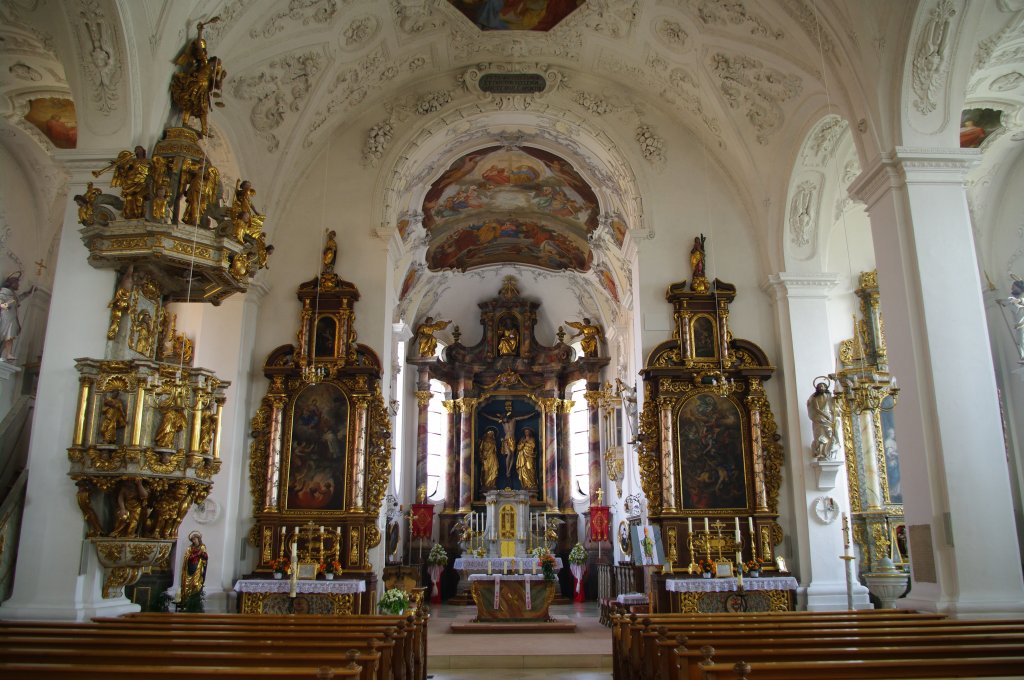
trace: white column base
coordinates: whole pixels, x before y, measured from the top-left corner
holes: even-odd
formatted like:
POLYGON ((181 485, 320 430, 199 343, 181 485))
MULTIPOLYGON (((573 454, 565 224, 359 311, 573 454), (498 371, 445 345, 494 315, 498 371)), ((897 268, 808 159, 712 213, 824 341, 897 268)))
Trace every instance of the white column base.
POLYGON ((38 605, 26 605, 20 606, 7 601, 0 608, 0 619, 19 620, 66 621, 88 621, 94 617, 113 617, 141 611, 141 607, 122 597, 86 606, 69 607, 38 605))
MULTIPOLYGON (((827 583, 813 584, 805 590, 806 611, 839 611, 848 610, 847 588, 845 582, 838 583, 827 583)), ((853 597, 854 609, 873 609, 867 588, 859 583, 853 583, 853 597)))

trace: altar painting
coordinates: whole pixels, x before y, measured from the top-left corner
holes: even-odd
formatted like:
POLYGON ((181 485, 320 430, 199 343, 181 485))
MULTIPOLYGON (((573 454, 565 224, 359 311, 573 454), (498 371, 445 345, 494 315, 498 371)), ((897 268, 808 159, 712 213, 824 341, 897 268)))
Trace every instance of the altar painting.
POLYGON ((506 489, 521 490, 539 490, 542 483, 540 472, 542 468, 542 433, 540 429, 540 412, 530 400, 519 398, 494 398, 476 411, 475 462, 476 498, 481 499, 487 491, 506 489))
POLYGON ((77 115, 73 100, 62 98, 40 98, 31 100, 29 110, 24 119, 39 129, 58 149, 72 149, 77 147, 77 115))
POLYGON ((888 504, 903 504, 900 466, 899 461, 899 453, 895 435, 895 426, 892 399, 887 396, 883 401, 881 411, 881 422, 888 497, 888 504))
POLYGON ((582 4, 584 0, 447 0, 457 9, 482 30, 521 30, 544 31, 551 29, 582 4))
POLYGON ((683 506, 688 509, 731 509, 748 507, 743 450, 743 419, 735 403, 729 399, 705 393, 693 396, 684 401, 678 412, 677 420, 681 486, 683 506))
POLYGON ((324 383, 306 387, 296 398, 292 410, 288 472, 287 510, 343 510, 345 456, 348 434, 348 402, 344 393, 335 385, 324 383))

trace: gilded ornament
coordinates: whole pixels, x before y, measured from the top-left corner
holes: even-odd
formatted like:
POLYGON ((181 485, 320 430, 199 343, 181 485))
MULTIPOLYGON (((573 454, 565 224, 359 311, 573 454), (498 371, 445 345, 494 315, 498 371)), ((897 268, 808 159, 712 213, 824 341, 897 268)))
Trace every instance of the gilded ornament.
POLYGON ((142 569, 137 567, 117 567, 107 570, 103 586, 102 593, 103 598, 108 599, 118 598, 123 596, 123 588, 138 581, 142 573, 142 569))
POLYGON ((175 453, 163 452, 145 451, 143 458, 143 463, 142 467, 158 474, 170 474, 176 471, 184 471, 186 455, 183 450, 175 453))
POLYGON ((589 318, 584 317, 582 322, 565 321, 566 325, 578 331, 569 339, 580 337, 580 346, 584 357, 595 357, 598 355, 599 343, 603 336, 600 326, 591 323, 589 318))
POLYGON ((366 528, 366 547, 370 549, 374 548, 380 543, 381 537, 380 531, 376 525, 368 525, 366 528))
POLYGON ((102 192, 99 188, 94 187, 93 182, 88 182, 86 190, 83 195, 75 195, 74 199, 78 207, 78 215, 79 223, 85 226, 91 226, 96 223, 95 214, 95 202, 101 196, 102 192))
POLYGON ((432 397, 432 393, 428 390, 420 390, 415 392, 415 396, 418 406, 422 408, 428 405, 432 397))
POLYGON ((442 320, 434 321, 433 316, 428 316, 416 329, 416 335, 418 339, 418 343, 419 357, 424 358, 432 357, 436 354, 437 346, 437 341, 435 333, 444 329, 451 324, 451 320, 442 320))
POLYGON ((97 553, 103 565, 115 565, 122 561, 126 544, 122 542, 106 542, 97 544, 97 553))
POLYGON ((203 30, 206 25, 220 21, 219 17, 214 17, 210 21, 197 23, 197 37, 188 44, 175 63, 184 70, 173 74, 171 84, 171 100, 182 113, 182 124, 187 127, 191 118, 199 118, 202 136, 209 136, 208 123, 208 113, 213 107, 213 98, 219 97, 226 73, 218 57, 208 55, 206 42, 203 36, 203 30))
POLYGON ((107 166, 97 171, 93 171, 93 175, 97 177, 108 170, 113 170, 111 186, 121 188, 123 204, 122 213, 123 218, 127 220, 145 218, 145 201, 149 198, 150 176, 152 169, 152 163, 146 156, 146 149, 141 146, 136 146, 134 151, 124 150, 107 166))
POLYGON ((128 288, 120 287, 115 292, 114 296, 108 304, 108 308, 110 308, 110 322, 107 333, 107 338, 111 340, 115 339, 119 329, 122 316, 129 308, 129 302, 130 292, 128 288))
POLYGON ((141 527, 142 512, 148 498, 149 492, 141 478, 126 479, 119 484, 116 497, 115 524, 109 535, 113 537, 126 537, 131 538, 138 537, 141 527))

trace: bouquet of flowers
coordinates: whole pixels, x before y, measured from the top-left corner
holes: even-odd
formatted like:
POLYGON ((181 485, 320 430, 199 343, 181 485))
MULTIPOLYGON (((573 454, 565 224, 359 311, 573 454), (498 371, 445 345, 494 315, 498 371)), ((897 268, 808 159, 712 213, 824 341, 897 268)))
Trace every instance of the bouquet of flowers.
POLYGON ((269 561, 269 565, 272 571, 279 574, 286 575, 291 573, 290 559, 283 557, 269 561))
POLYGON ((762 567, 762 562, 758 558, 754 558, 742 564, 743 571, 744 573, 755 572, 759 572, 762 567))
POLYGON ((487 557, 487 550, 482 546, 468 552, 471 554, 479 558, 487 557))
POLYGON ((378 603, 378 608, 381 613, 393 615, 401 615, 409 606, 410 602, 408 594, 404 591, 396 588, 385 591, 378 603))
POLYGON ((571 550, 568 556, 568 559, 571 564, 581 565, 587 563, 587 554, 584 548, 581 544, 577 543, 571 550))
POLYGON ((714 573, 716 570, 716 565, 714 561, 710 559, 706 558, 701 558, 698 562, 698 569, 703 573, 714 573))
POLYGON ((549 553, 539 556, 539 562, 545 580, 550 581, 555 581, 555 568, 556 564, 554 556, 549 553))
POLYGON ((432 547, 427 557, 427 563, 431 565, 443 566, 447 564, 448 560, 448 556, 443 546, 436 542, 432 547))
POLYGON ((340 564, 337 560, 332 559, 322 562, 319 567, 319 572, 326 574, 334 574, 339 573, 343 570, 340 564))
POLYGON ((546 546, 541 545, 534 548, 529 552, 538 559, 545 555, 550 555, 550 551, 546 546))

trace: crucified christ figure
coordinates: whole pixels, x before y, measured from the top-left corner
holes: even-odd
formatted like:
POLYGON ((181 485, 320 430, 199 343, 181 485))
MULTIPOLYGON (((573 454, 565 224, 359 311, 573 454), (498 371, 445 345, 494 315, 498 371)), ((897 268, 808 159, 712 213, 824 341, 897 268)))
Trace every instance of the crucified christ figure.
POLYGON ((512 401, 505 401, 505 414, 501 416, 495 416, 485 413, 481 415, 500 424, 503 429, 501 445, 501 453, 505 460, 505 469, 506 479, 511 478, 512 472, 515 468, 515 455, 516 449, 515 428, 516 422, 531 417, 536 414, 536 410, 520 416, 512 417, 512 401))

